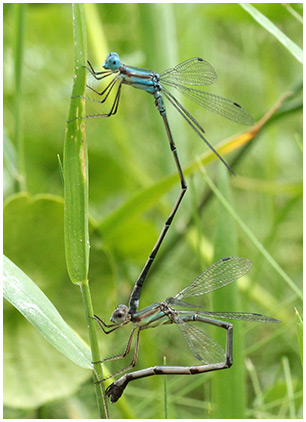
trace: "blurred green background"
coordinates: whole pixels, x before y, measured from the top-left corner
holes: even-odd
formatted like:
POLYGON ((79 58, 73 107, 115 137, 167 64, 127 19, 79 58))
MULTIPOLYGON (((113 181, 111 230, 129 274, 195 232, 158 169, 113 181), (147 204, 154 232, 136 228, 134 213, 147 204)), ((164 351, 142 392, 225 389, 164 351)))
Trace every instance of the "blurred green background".
MULTIPOLYGON (((100 69, 108 52, 117 51, 125 64, 161 71, 194 56, 204 57, 215 68, 219 79, 208 91, 231 99, 244 106, 257 122, 287 91, 296 90, 293 101, 252 143, 234 168, 237 175, 228 179, 217 162, 206 167, 208 174, 217 183, 239 216, 299 289, 302 285, 302 113, 299 87, 302 83, 302 65, 274 36, 261 26, 238 4, 86 4, 88 57, 96 70, 100 69)), ((283 324, 269 325, 235 322, 234 365, 230 370, 196 376, 167 376, 168 418, 302 418, 302 371, 297 334, 295 308, 302 314, 302 302, 296 291, 289 286, 212 195, 199 212, 197 205, 210 191, 201 171, 196 171, 187 180, 189 188, 168 235, 146 281, 141 300, 141 308, 176 294, 214 261, 219 254, 245 256, 253 262, 253 270, 231 290, 223 289, 204 304, 216 310, 230 311, 261 312, 281 319, 283 324)), ((21 48, 17 41, 19 5, 6 4, 4 12, 4 253, 33 279, 53 302, 66 321, 88 342, 79 289, 69 281, 66 270, 63 237, 63 188, 57 154, 61 156, 73 80, 73 45, 71 4, 28 4, 21 7, 23 27, 21 48), (24 140, 24 151, 16 144, 16 138, 24 140), (21 182, 17 168, 23 168, 21 182)), ((147 192, 165 177, 176 173, 162 121, 151 96, 124 85, 116 117, 86 121, 89 162, 90 225, 91 239, 90 280, 95 312, 107 322, 117 303, 127 303, 132 287, 154 244, 179 192, 179 184, 150 205, 139 209, 138 195, 147 192), (116 218, 117 213, 126 203, 130 204, 118 225, 116 218)), ((6 418, 97 418, 91 373, 75 366, 51 347, 15 309, 4 302, 4 400, 6 418)), ((198 364, 175 326, 168 326, 142 333, 137 369, 163 364, 164 355, 168 364, 193 365, 198 364)), ((131 383, 118 403, 111 406, 111 418, 164 418, 164 377, 157 376, 131 383)), ((168 104, 168 115, 183 168, 207 151, 207 147, 168 104)), ((302 45, 302 24, 296 15, 303 16, 302 4, 291 4, 291 10, 280 4, 261 4, 255 6, 297 45, 302 45)), ((246 129, 209 112, 186 100, 183 104, 204 126, 208 140, 214 145, 246 129)), ((108 356, 122 352, 130 332, 127 328, 107 336, 99 333, 102 356, 108 356)), ((115 362, 106 366, 112 373, 130 362, 127 357, 125 362, 115 362)), ((87 104, 98 113, 109 111, 108 104, 87 104)), ((210 332, 219 341, 218 333, 210 332)))

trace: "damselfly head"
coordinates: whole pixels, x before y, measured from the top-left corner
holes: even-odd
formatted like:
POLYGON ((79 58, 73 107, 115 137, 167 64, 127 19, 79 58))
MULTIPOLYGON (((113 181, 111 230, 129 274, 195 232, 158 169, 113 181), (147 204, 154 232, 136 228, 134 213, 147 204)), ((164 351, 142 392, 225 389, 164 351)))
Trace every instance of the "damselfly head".
POLYGON ((119 304, 113 313, 110 319, 113 323, 119 324, 125 321, 128 314, 128 308, 126 305, 122 304, 120 306, 119 304))
POLYGON ((117 53, 113 52, 112 52, 108 54, 105 61, 103 65, 104 69, 108 69, 114 71, 118 70, 121 65, 121 61, 119 56, 117 53))

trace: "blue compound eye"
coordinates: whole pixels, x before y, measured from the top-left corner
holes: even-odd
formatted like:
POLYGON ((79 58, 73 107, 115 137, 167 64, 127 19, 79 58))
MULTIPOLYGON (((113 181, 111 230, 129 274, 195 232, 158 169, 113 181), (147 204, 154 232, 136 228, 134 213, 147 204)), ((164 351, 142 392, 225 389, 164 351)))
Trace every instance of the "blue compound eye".
POLYGON ((114 70, 118 70, 121 65, 121 61, 118 54, 114 52, 110 53, 109 53, 103 65, 104 68, 107 69, 114 70))

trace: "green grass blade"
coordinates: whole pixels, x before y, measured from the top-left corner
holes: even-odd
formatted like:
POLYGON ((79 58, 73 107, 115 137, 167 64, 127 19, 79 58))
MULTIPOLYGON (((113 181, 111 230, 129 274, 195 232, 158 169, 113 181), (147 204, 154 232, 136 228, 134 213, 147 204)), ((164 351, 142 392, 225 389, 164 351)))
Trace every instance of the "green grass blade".
POLYGON ((20 269, 4 255, 4 282, 3 287, 4 297, 17 309, 21 312, 24 316, 42 335, 45 339, 61 353, 71 360, 77 365, 84 368, 92 368, 90 350, 86 344, 82 340, 65 322, 55 307, 35 283, 20 269))
POLYGON ((285 272, 274 259, 270 254, 258 240, 256 237, 240 218, 236 212, 226 200, 212 181, 207 174, 204 168, 202 168, 202 172, 207 183, 212 190, 223 205, 229 212, 256 247, 263 255, 265 258, 277 272, 280 276, 297 296, 301 299, 303 296, 301 291, 294 282, 285 272))
POLYGON ((264 15, 251 5, 246 3, 243 3, 239 5, 246 10, 258 23, 275 37, 299 62, 303 63, 303 54, 302 49, 298 46, 290 39, 280 30, 266 17, 264 15))
MULTIPOLYGON (((163 384, 164 390, 164 418, 167 419, 168 419, 168 403, 167 405, 168 400, 167 383, 167 376, 164 376, 163 384)), ((164 367, 165 366, 167 365, 166 356, 164 356, 163 363, 164 367)))
POLYGON ((251 359, 247 358, 246 357, 245 364, 252 384, 253 390, 254 390, 257 403, 257 406, 260 407, 264 402, 264 398, 258 375, 251 359))
POLYGON ((297 334, 299 346, 300 356, 302 364, 303 362, 303 322, 301 317, 297 309, 296 310, 296 316, 297 334))
POLYGON ((287 3, 284 3, 283 5, 288 11, 299 23, 303 24, 303 17, 287 3))
POLYGON ((288 401, 289 413, 290 419, 296 419, 296 412, 294 398, 294 392, 292 375, 290 369, 290 364, 288 359, 285 355, 282 360, 284 375, 287 391, 288 401))
MULTIPOLYGON (((244 353, 241 324, 235 324, 234 331, 234 365, 227 371, 219 371, 214 376, 212 382, 212 413, 211 417, 217 419, 237 419, 246 417, 246 405, 247 401, 246 394, 245 376, 244 353), (229 389, 223 387, 231 385, 229 389)), ((219 201, 217 206, 215 227, 216 225, 216 230, 214 243, 215 247, 214 258, 214 262, 226 256, 237 256, 237 232, 235 220, 219 201)), ((215 310, 230 310, 239 311, 241 308, 237 293, 237 283, 233 283, 227 287, 226 292, 214 295, 213 300, 213 306, 215 310)), ((219 166, 218 178, 220 192, 229 203, 233 202, 229 182, 229 175, 227 171, 223 166, 219 166)), ((225 335, 223 330, 215 329, 213 337, 221 344, 224 344, 224 339, 225 335)))
MULTIPOLYGON (((64 167, 64 185, 65 207, 64 211, 65 227, 65 244, 67 268, 71 281, 75 283, 81 283, 87 280, 88 274, 89 248, 88 223, 88 173, 87 150, 85 131, 85 123, 80 119, 68 123, 65 137, 63 165, 64 167)), ((85 20, 82 9, 82 5, 78 4, 73 6, 74 13, 74 38, 75 48, 74 71, 75 73, 72 97, 80 96, 84 96, 85 92, 86 75, 85 70, 82 66, 86 63, 86 31, 85 20)), ((84 100, 80 97, 71 99, 69 115, 69 121, 77 117, 81 117, 85 115, 85 109, 84 100)))
MULTIPOLYGON (((85 100, 79 96, 85 96, 86 71, 84 67, 87 56, 87 47, 85 14, 82 4, 73 4, 73 14, 74 56, 74 69, 75 75, 71 101, 64 146, 64 195, 65 199, 64 216, 66 263, 69 275, 72 282, 79 285, 81 289, 85 316, 88 326, 90 342, 92 353, 92 362, 100 361, 99 348, 96 333, 95 321, 87 317, 94 314, 88 280, 89 260, 88 200, 88 156, 84 121, 75 117, 85 117, 85 100)), ((104 383, 95 384, 95 389, 100 417, 108 416, 107 404, 105 400, 104 383)), ((103 372, 100 364, 95 364, 94 381, 103 379, 103 372)))

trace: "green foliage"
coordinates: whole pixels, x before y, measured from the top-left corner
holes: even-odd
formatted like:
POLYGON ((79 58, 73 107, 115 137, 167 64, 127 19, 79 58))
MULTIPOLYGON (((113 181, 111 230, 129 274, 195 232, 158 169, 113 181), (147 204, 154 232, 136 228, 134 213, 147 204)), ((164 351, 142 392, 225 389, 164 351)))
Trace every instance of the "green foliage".
POLYGON ((242 7, 260 24, 285 46, 290 53, 298 60, 302 63, 303 61, 303 54, 302 49, 291 40, 268 19, 254 7, 248 4, 241 4, 241 8, 242 7))
POLYGON ((71 281, 75 283, 82 283, 88 279, 89 246, 88 227, 88 157, 84 120, 78 119, 85 116, 85 108, 84 99, 80 97, 85 95, 86 70, 83 66, 86 60, 86 44, 87 46, 85 19, 84 13, 81 6, 77 4, 73 8, 74 40, 75 49, 74 60, 74 83, 72 91, 72 96, 65 138, 63 159, 64 165, 64 189, 65 207, 64 211, 65 227, 65 247, 67 268, 71 281))
POLYGON ((4 219, 6 223, 4 246, 7 254, 30 274, 38 280, 43 293, 36 284, 9 259, 4 258, 4 296, 13 306, 5 302, 4 311, 4 345, 6 352, 4 356, 4 376, 6 383, 4 398, 5 404, 14 408, 35 408, 47 402, 71 395, 76 391, 76 386, 82 384, 88 377, 87 371, 79 367, 90 368, 91 357, 89 348, 67 324, 54 306, 61 308, 59 298, 62 297, 62 303, 68 308, 74 306, 77 295, 71 295, 61 281, 65 272, 63 249, 63 201, 48 195, 41 195, 34 198, 24 194, 18 194, 7 202, 4 209, 4 219), (42 337, 46 338, 57 350, 49 345, 42 337), (25 318, 33 325, 29 324, 25 318))
POLYGON ((300 350, 300 355, 301 361, 303 364, 303 322, 301 317, 298 311, 296 309, 296 318, 297 332, 298 342, 300 350))
POLYGON ((35 283, 6 257, 4 257, 4 296, 36 329, 57 349, 80 367, 87 368, 91 367, 91 363, 89 349, 80 339, 68 326, 59 314, 57 310, 35 283))
MULTIPOLYGON (((212 410, 211 417, 217 419, 234 419, 240 415, 246 415, 247 395, 244 387, 246 380, 244 361, 245 354, 242 330, 242 324, 236 324, 234 332, 234 338, 235 350, 240 350, 235 356, 233 370, 227 371, 223 371, 219 377, 214 377, 212 383, 212 410), (224 389, 224 385, 231 385, 231 388, 224 389), (241 400, 236 400, 238 395, 241 400)), ((238 256, 237 243, 237 227, 235 221, 227 210, 223 208, 222 203, 219 203, 216 212, 216 226, 214 252, 214 262, 226 256, 238 256)), ((238 293, 238 284, 234 283, 228 287, 226 296, 215 294, 213 300, 214 309, 241 309, 241 304, 238 293)), ((232 195, 229 183, 229 178, 226 170, 220 167, 218 176, 220 192, 228 201, 232 202, 232 195)), ((218 330, 214 330, 214 337, 220 343, 224 342, 224 334, 218 330)))
MULTIPOLYGON (((223 152, 230 163, 233 159, 236 176, 223 180, 213 157, 204 157, 207 148, 168 104, 167 110, 181 162, 187 173, 188 191, 146 282, 141 299, 142 307, 175 294, 222 254, 245 256, 253 262, 253 270, 235 285, 219 290, 209 305, 216 310, 266 313, 283 320, 282 324, 275 325, 238 322, 234 324, 234 366, 228 370, 196 376, 167 376, 167 414, 169 418, 190 418, 227 417, 231 400, 235 418, 302 418, 302 374, 294 308, 301 309, 302 251, 302 156, 300 147, 302 138, 302 69, 290 44, 285 48, 262 21, 260 26, 241 6, 233 4, 102 4, 85 5, 88 43, 88 58, 99 71, 108 51, 117 51, 125 63, 160 71, 191 57, 201 56, 213 65, 220 79, 206 90, 242 103, 257 122, 288 90, 294 93, 255 138, 246 131, 247 144, 224 142, 229 148, 223 152), (199 165, 200 161, 235 213, 235 221, 208 185, 199 165), (221 389, 227 396, 224 410, 218 400, 210 401, 221 389), (247 394, 241 407, 241 391, 247 394), (248 234, 256 236, 257 245, 248 234)), ((22 9, 24 26, 20 33, 20 15, 13 4, 4 4, 4 196, 4 253, 45 294, 64 320, 86 343, 90 343, 79 287, 69 281, 65 262, 63 186, 57 156, 62 154, 69 106, 82 107, 84 102, 71 98, 74 70, 74 45, 71 6, 67 4, 33 4, 22 9), (16 60, 22 61, 17 91, 16 60), (24 148, 15 137, 19 129, 24 148), (16 41, 23 32, 23 44, 16 41), (20 110, 16 123, 16 103, 20 110)), ((107 322, 115 306, 127 302, 133 285, 178 195, 179 183, 161 120, 150 96, 124 85, 117 115, 109 119, 85 120, 89 167, 89 234, 90 242, 89 277, 94 312, 107 322)), ((4 396, 5 416, 9 418, 96 418, 98 414, 90 370, 78 367, 51 346, 12 305, 4 303, 4 396)), ((156 376, 131 383, 122 398, 110 408, 111 418, 161 418, 165 415, 163 377, 156 376)), ((141 333, 139 358, 135 370, 162 363, 166 354, 168 365, 197 364, 176 327, 167 326, 141 333)), ((256 9, 297 46, 302 46, 302 25, 283 4, 256 4, 256 9)), ((204 126, 208 140, 215 146, 244 128, 201 109, 187 100, 185 106, 204 126)), ((110 356, 123 351, 129 334, 129 326, 107 336, 98 332, 101 355, 110 356)), ((110 110, 110 99, 104 105, 86 101, 88 112, 103 113, 110 110)), ((129 357, 103 366, 111 374, 131 362, 129 357)), ((87 275, 87 256, 83 249, 79 264, 83 273, 78 282, 87 275)), ((71 151, 66 149, 63 165, 64 180, 71 151)), ((294 12, 302 16, 302 4, 291 4, 294 12)), ((80 67, 81 84, 85 83, 80 67)))

